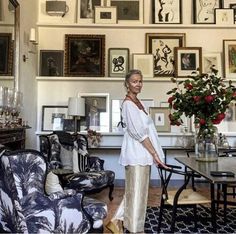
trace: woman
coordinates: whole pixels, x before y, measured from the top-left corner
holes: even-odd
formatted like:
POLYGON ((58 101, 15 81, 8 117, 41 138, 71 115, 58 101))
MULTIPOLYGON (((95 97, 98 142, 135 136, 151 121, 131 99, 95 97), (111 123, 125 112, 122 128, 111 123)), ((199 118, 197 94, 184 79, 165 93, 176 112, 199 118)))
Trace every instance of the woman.
POLYGON ((144 232, 144 224, 145 220, 150 176, 150 168, 153 163, 161 166, 166 167, 159 158, 165 157, 161 147, 155 127, 152 120, 141 103, 138 99, 137 96, 141 91, 143 84, 143 79, 141 71, 137 70, 132 70, 125 76, 125 86, 127 90, 127 94, 122 104, 121 123, 122 127, 124 127, 124 136, 119 163, 125 167, 125 193, 124 198, 114 216, 107 226, 108 229, 114 233, 122 233, 122 219, 124 222, 124 227, 130 231, 135 233, 140 232, 144 232))

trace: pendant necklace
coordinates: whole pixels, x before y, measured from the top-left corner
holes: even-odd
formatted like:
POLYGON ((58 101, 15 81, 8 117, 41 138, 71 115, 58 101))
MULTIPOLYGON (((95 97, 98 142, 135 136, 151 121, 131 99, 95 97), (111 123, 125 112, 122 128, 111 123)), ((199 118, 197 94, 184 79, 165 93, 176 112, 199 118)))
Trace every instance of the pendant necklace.
POLYGON ((131 101, 141 110, 147 115, 148 115, 148 114, 145 109, 141 102, 137 99, 138 100, 134 100, 131 96, 127 94, 126 97, 128 99, 131 101))

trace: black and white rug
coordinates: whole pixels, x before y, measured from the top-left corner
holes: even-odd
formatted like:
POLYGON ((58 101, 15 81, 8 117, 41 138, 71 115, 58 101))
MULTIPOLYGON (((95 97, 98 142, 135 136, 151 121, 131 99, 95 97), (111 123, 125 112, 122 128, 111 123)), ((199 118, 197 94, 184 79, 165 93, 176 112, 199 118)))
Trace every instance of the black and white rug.
MULTIPOLYGON (((199 217, 197 230, 195 230, 193 218, 189 218, 193 216, 193 209, 189 208, 178 208, 178 218, 175 225, 175 233, 213 233, 212 225, 210 219, 209 220, 210 214, 210 209, 208 208, 198 207, 198 217, 199 217)), ((217 233, 236 233, 236 208, 227 208, 227 224, 224 224, 223 217, 223 209, 219 209, 217 216, 217 233)), ((157 233, 158 220, 159 214, 159 207, 148 207, 147 212, 145 226, 145 233, 157 233)), ((165 214, 162 221, 161 233, 170 233, 170 228, 171 212, 171 208, 169 208, 164 210, 165 214)))

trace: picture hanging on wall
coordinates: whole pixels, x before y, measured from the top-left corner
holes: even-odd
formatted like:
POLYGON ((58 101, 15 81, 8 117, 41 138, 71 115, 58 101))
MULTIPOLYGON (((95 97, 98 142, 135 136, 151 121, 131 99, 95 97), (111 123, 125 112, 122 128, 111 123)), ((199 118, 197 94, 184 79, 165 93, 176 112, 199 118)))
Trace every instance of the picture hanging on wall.
POLYGON ((154 76, 157 77, 170 77, 174 75, 174 47, 184 47, 186 38, 185 33, 147 33, 146 36, 146 53, 149 53, 154 55, 154 76))
POLYGON ((221 53, 203 53, 202 58, 202 72, 205 73, 210 73, 211 71, 211 67, 214 66, 214 69, 218 70, 218 76, 222 77, 222 62, 221 53))
POLYGON ((182 0, 161 0, 163 1, 157 0, 153 0, 153 23, 158 24, 181 24, 182 22, 182 0))
POLYGON ((70 34, 66 34, 65 37, 65 76, 78 76, 95 77, 99 77, 97 76, 103 77, 105 73, 105 35, 84 35, 70 34))
MULTIPOLYGON (((229 8, 236 9, 236 4, 236 0, 223 0, 223 8, 229 8)), ((236 23, 236 10, 234 12, 234 20, 236 23)))
POLYGON ((115 7, 105 7, 95 6, 95 23, 100 24, 116 24, 117 22, 117 8, 115 7))
POLYGON ((231 8, 227 9, 215 9, 215 23, 218 25, 233 25, 235 21, 234 22, 235 14, 234 16, 235 12, 235 9, 230 9, 231 8))

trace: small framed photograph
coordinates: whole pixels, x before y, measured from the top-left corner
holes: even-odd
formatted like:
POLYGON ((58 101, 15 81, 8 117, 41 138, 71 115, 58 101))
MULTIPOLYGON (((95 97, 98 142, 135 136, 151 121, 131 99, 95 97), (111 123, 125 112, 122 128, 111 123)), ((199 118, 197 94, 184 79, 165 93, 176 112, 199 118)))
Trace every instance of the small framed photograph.
POLYGON ((175 50, 175 60, 176 64, 175 69, 175 77, 187 77, 193 73, 191 72, 199 71, 199 73, 202 73, 202 48, 200 47, 176 47, 175 50))
POLYGON ((146 33, 146 53, 153 54, 154 56, 154 76, 157 77, 172 77, 174 74, 174 48, 177 47, 184 47, 185 45, 186 38, 185 33, 146 33))
POLYGON ((109 48, 108 53, 108 76, 111 77, 124 77, 127 73, 129 69, 129 58, 130 54, 129 52, 129 48, 109 48))
POLYGON ((159 0, 153 0, 153 23, 156 24, 181 24, 182 22, 182 0, 170 0, 172 1, 166 0, 161 1, 159 0))
POLYGON ((134 53, 133 56, 133 69, 137 69, 141 71, 143 75, 144 78, 153 78, 154 74, 154 58, 153 54, 144 54, 134 53))
POLYGON ((79 0, 81 1, 76 1, 78 2, 77 7, 78 7, 77 12, 77 23, 84 24, 89 24, 94 23, 95 13, 95 6, 102 6, 102 4, 103 0, 79 0))
POLYGON ((0 76, 11 76, 13 72, 13 47, 12 34, 10 33, 0 33, 0 71, 0 76))
POLYGON ((85 119, 84 121, 81 117, 80 124, 80 130, 82 131, 86 131, 89 129, 101 132, 109 132, 110 128, 109 103, 109 94, 107 93, 80 93, 79 95, 84 98, 85 98, 85 119))
POLYGON ((215 23, 218 25, 233 25, 235 21, 235 9, 229 8, 227 9, 215 9, 215 23))
POLYGON ((119 24, 143 24, 144 19, 143 18, 143 1, 145 0, 111 0, 111 6, 116 6, 117 8, 117 19, 119 24))
POLYGON ((42 128, 41 126, 42 131, 50 131, 63 130, 64 120, 70 118, 68 115, 68 106, 64 106, 48 105, 43 105, 42 108, 42 128))
POLYGON ((105 73, 105 35, 94 35, 66 34, 65 37, 65 76, 76 76, 97 77, 103 77, 105 73))
POLYGON ((214 24, 215 22, 215 9, 217 8, 221 8, 221 0, 213 0, 207 1, 205 4, 204 0, 194 0, 193 5, 193 6, 194 24, 214 24))
POLYGON ((223 52, 224 70, 224 74, 225 78, 227 78, 231 79, 231 78, 235 79, 236 77, 236 64, 235 60, 236 52, 236 40, 223 40, 223 52))
POLYGON ((117 8, 115 7, 105 7, 95 6, 95 23, 100 24, 116 24, 117 22, 117 8))
MULTIPOLYGON (((223 8, 229 8, 236 9, 236 0, 223 0, 223 8)), ((236 11, 234 11, 234 20, 236 23, 236 11)))
POLYGON ((64 51, 60 50, 40 50, 40 76, 63 76, 64 54, 64 51))
POLYGON ((205 73, 211 73, 211 67, 215 66, 214 67, 214 69, 218 70, 218 76, 222 77, 222 62, 221 53, 203 53, 202 58, 202 72, 205 73))
POLYGON ((171 127, 169 119, 170 109, 167 107, 150 107, 149 110, 150 115, 154 122, 154 124, 158 132, 169 132, 171 131, 171 127))

